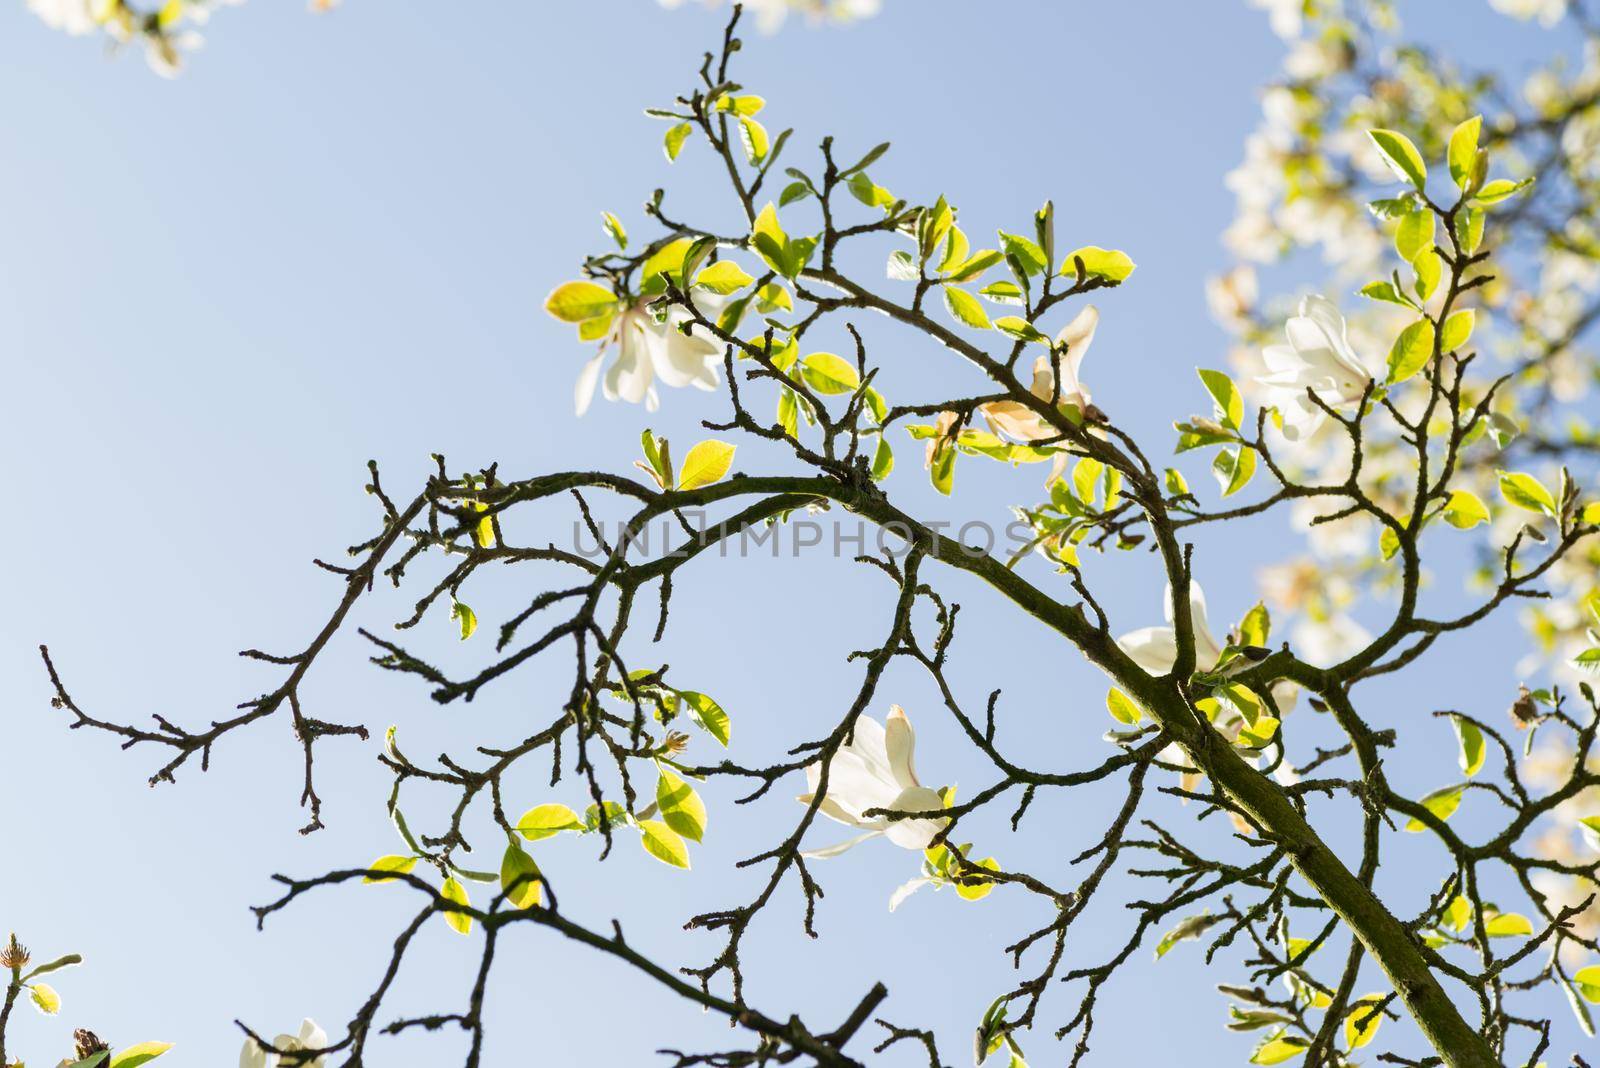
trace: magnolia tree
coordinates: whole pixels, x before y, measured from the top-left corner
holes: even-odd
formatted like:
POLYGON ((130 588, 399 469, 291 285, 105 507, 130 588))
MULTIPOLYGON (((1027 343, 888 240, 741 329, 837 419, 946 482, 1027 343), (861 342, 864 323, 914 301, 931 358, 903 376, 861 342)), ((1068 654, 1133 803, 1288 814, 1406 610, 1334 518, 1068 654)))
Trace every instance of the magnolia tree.
MULTIPOLYGON (((895 174, 887 146, 821 144, 802 157, 737 70, 739 9, 682 94, 655 108, 667 157, 708 152, 725 176, 729 224, 690 217, 656 190, 642 227, 604 215, 608 242, 545 302, 592 350, 576 375, 580 413, 596 395, 653 409, 680 386, 714 394, 704 439, 685 449, 644 431, 637 471, 452 472, 442 457, 425 485, 396 492, 369 469, 378 525, 335 572, 344 592, 298 652, 246 652, 282 674, 271 690, 204 728, 126 723, 76 700, 45 650, 55 701, 72 723, 163 755, 151 782, 169 781, 258 723, 284 721, 302 746, 307 833, 323 826, 313 761, 319 741, 368 729, 320 718, 306 698, 310 669, 378 581, 416 589, 400 631, 442 615, 483 659, 462 676, 416 641, 363 629, 379 667, 415 677, 440 704, 468 701, 553 658, 570 670, 537 726, 513 744, 466 738, 458 755, 419 759, 390 728, 381 748, 400 851, 314 876, 278 876, 280 895, 254 910, 262 923, 315 890, 382 881, 413 894, 416 910, 377 965, 377 983, 343 1027, 269 1038, 245 1024, 245 1064, 368 1063, 374 1036, 459 1028, 469 1067, 482 1063, 496 953, 519 929, 543 928, 613 958, 734 1026, 724 1049, 668 1054, 676 1065, 860 1064, 893 1047, 941 1063, 1083 1063, 1104 993, 1185 942, 1216 968, 1231 1029, 1256 1033, 1252 1064, 1530 1065, 1563 1059, 1552 1021, 1569 1013, 1592 1034, 1588 1002, 1600 1000, 1594 747, 1600 703, 1582 675, 1600 663, 1598 434, 1584 417, 1597 370, 1581 339, 1600 309, 1600 58, 1580 9, 1496 0, 1495 6, 1576 31, 1584 59, 1539 72, 1523 93, 1406 43, 1390 4, 1266 2, 1289 55, 1232 185, 1241 208, 1228 240, 1242 263, 1210 284, 1216 313, 1238 333, 1234 369, 1198 368, 1195 414, 1176 412, 1175 436, 1141 442, 1091 389, 1098 299, 1139 285, 1127 253, 1077 242, 1049 205, 982 241, 938 190, 895 174), (794 723, 788 751, 744 752, 712 678, 678 678, 651 650, 671 629, 674 590, 731 561, 729 541, 776 532, 822 510, 876 527, 858 565, 892 596, 872 647, 848 656, 854 699, 794 723), (892 1001, 863 962, 855 1007, 840 1019, 807 1019, 746 993, 762 963, 744 950, 757 925, 797 923, 814 936, 825 861, 875 837, 906 851, 906 878, 889 907, 928 887, 974 902, 957 919, 1000 929, 1017 976, 952 1030, 892 1001), (616 849, 642 848, 670 878, 717 823, 700 790, 720 779, 745 787, 742 803, 794 789, 801 802, 739 866, 760 876, 754 892, 687 918, 710 942, 701 960, 659 961, 570 907, 616 849), (1107 680, 1070 751, 1013 750, 1001 691, 971 693, 948 674, 964 634, 943 584, 959 572, 1107 680), (1504 691, 1432 716, 1370 700, 1374 679, 1441 673, 1441 639, 1518 612, 1536 641, 1504 658, 1504 691), (1009 550, 970 545, 893 495, 919 468, 942 494, 1026 463, 1044 486, 1009 515, 1009 550), (1200 584, 1249 582, 1194 547, 1206 527, 1250 536, 1279 512, 1305 527, 1306 552, 1264 568, 1265 600, 1236 621, 1211 620, 1200 584), (1005 841, 970 844, 966 828, 996 810, 1019 841, 1057 829, 1029 822, 1035 799, 1093 788, 1119 796, 1083 853, 1040 867, 1007 863, 1005 841), (957 728, 988 776, 968 797, 916 772, 914 723, 884 680, 892 667, 923 673, 957 728), (473 940, 477 978, 424 1017, 385 1011, 419 930, 434 922, 473 940), (1128 630, 1101 558, 1122 551, 1161 574, 1168 588, 1165 625, 1128 630), (1120 877, 1145 881, 1108 956, 1085 957, 1070 934, 1120 877), (1310 245, 1326 253, 1332 298, 1302 292, 1261 303, 1258 270, 1310 245), (1386 768, 1449 738, 1460 774, 1416 794, 1391 784, 1386 768), (509 565, 542 577, 522 609, 482 626, 469 602, 506 583, 509 565), (1400 890, 1378 891, 1379 866, 1422 839, 1439 860, 1400 890), (594 865, 554 870, 539 844, 564 835, 592 840, 594 865), (966 384, 951 396, 893 364, 939 360, 966 384), (1198 452, 1216 478, 1193 486, 1164 456, 1198 452), (589 548, 555 543, 561 508, 584 530, 589 548), (530 797, 512 773, 534 766, 550 786, 530 797), (741 442, 776 460, 752 470, 735 458, 741 442)), ((22 952, 7 998, 43 996, 22 952)))

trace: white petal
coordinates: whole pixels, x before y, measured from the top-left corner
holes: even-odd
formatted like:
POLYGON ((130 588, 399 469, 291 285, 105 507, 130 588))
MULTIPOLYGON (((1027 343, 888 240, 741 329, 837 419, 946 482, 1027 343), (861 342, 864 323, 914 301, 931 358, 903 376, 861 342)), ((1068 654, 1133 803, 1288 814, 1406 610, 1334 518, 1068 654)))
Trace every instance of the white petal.
POLYGON ((1057 339, 1058 344, 1064 343, 1068 346, 1065 355, 1061 357, 1062 398, 1086 406, 1089 400, 1089 392, 1080 384, 1079 371, 1083 361, 1093 341, 1099 320, 1097 308, 1093 305, 1088 305, 1062 330, 1057 339))
POLYGON ((843 751, 854 753, 859 759, 885 782, 891 783, 895 781, 891 770, 887 752, 886 731, 884 726, 870 716, 862 715, 856 720, 850 741, 843 751))
POLYGON ((239 1062, 240 1068, 266 1068, 267 1060, 267 1055, 254 1038, 247 1038, 241 1051, 239 1062))
POLYGON ((897 784, 902 788, 918 786, 914 765, 915 734, 906 714, 900 706, 894 705, 887 719, 885 731, 886 753, 891 772, 897 784))
POLYGON ((1176 661, 1177 652, 1175 634, 1171 627, 1147 627, 1125 634, 1117 639, 1118 646, 1143 669, 1152 674, 1160 675, 1168 673, 1176 661))
POLYGON ((892 914, 905 900, 922 887, 929 884, 931 880, 925 877, 916 877, 898 887, 891 895, 889 899, 888 908, 892 914))
POLYGON ((304 1049, 322 1049, 328 1045, 328 1037, 325 1031, 311 1018, 304 1018, 298 1037, 304 1049))
POLYGON ((827 859, 841 854, 868 839, 882 834, 882 831, 872 830, 840 843, 817 850, 807 851, 802 851, 801 856, 810 859, 827 859))
MULTIPOLYGON (((902 819, 889 821, 883 833, 896 845, 912 850, 924 850, 947 821, 940 819, 902 819)), ((943 800, 937 792, 926 787, 914 786, 905 790, 888 805, 884 807, 892 811, 903 812, 938 812, 943 810, 943 800)))
POLYGON ((635 404, 646 399, 652 380, 652 365, 647 353, 645 340, 636 321, 623 321, 619 331, 619 351, 617 359, 606 372, 603 381, 603 390, 607 399, 619 399, 635 404))
POLYGON ((574 390, 575 414, 579 416, 584 415, 590 406, 600 377, 601 368, 605 353, 601 351, 585 363, 576 381, 574 390))

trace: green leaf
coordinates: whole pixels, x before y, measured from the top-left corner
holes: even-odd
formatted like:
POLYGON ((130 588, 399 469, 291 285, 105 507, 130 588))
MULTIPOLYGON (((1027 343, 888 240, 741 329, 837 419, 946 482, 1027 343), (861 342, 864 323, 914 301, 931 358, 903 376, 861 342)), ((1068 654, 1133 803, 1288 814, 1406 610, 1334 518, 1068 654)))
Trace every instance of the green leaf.
POLYGON ((1449 172, 1459 188, 1465 191, 1471 183, 1477 164, 1478 149, 1482 122, 1482 115, 1475 115, 1455 127, 1449 139, 1447 158, 1449 172))
POLYGON ((721 260, 706 267, 695 278, 695 285, 721 295, 730 294, 752 283, 754 279, 737 264, 730 260, 721 260))
POLYGON ((458 621, 461 640, 468 640, 476 630, 478 621, 474 611, 466 604, 457 600, 453 600, 450 618, 458 621))
POLYGON ((1130 698, 1117 688, 1110 688, 1107 693, 1106 702, 1108 710, 1114 719, 1124 724, 1131 725, 1138 723, 1143 717, 1143 710, 1130 698))
POLYGON ((874 481, 882 481, 892 472, 894 465, 894 453, 886 437, 880 434, 876 443, 871 468, 871 476, 874 481))
POLYGON ((117 1051, 110 1061, 109 1068, 135 1068, 159 1057, 172 1048, 173 1043, 150 1041, 130 1046, 117 1051))
POLYGON ((664 274, 676 286, 682 286, 684 262, 696 242, 688 238, 679 238, 668 242, 659 248, 646 259, 640 269, 641 283, 641 293, 645 295, 659 294, 665 291, 664 274))
POLYGON ((620 220, 613 212, 602 212, 602 223, 604 231, 614 240, 620 249, 626 250, 628 240, 626 231, 620 220))
POLYGON ((990 329, 991 323, 977 298, 959 287, 947 284, 942 287, 945 304, 952 317, 958 321, 976 329, 990 329))
POLYGON ((1402 133, 1386 129, 1369 130, 1369 135, 1379 148, 1386 162, 1400 179, 1409 182, 1421 193, 1426 183, 1426 164, 1414 144, 1402 133))
POLYGON ((1221 917, 1213 916, 1210 911, 1185 918, 1179 924, 1163 935, 1155 950, 1155 957, 1158 961, 1177 944, 1182 941, 1197 939, 1207 930, 1220 921, 1221 917))
POLYGON ((1534 179, 1530 177, 1517 181, 1500 179, 1486 183, 1473 199, 1476 205, 1492 205, 1507 199, 1533 184, 1534 179))
POLYGON ((1387 302, 1414 309, 1416 305, 1389 281, 1385 280, 1370 282, 1361 288, 1359 294, 1374 300, 1387 302))
POLYGON ((1005 254, 1018 262, 1027 277, 1044 272, 1048 269, 1048 263, 1042 251, 1035 242, 1027 238, 1005 232, 999 231, 998 236, 1005 254))
POLYGON ((704 693, 693 691, 679 691, 679 697, 689 705, 691 717, 700 726, 713 736, 723 747, 727 747, 730 739, 731 725, 729 717, 719 704, 704 693))
POLYGON ((1166 468, 1164 474, 1165 486, 1169 495, 1176 497, 1190 495, 1190 490, 1188 484, 1182 473, 1175 468, 1166 468))
POLYGON ((1425 318, 1412 323, 1401 332, 1394 343, 1388 358, 1388 382, 1392 384, 1405 381, 1420 371, 1428 362, 1432 356, 1434 341, 1434 327, 1431 321, 1425 318))
POLYGON ((78 965, 82 963, 82 956, 74 953, 65 955, 49 962, 38 965, 21 976, 22 981, 27 981, 36 977, 48 974, 69 967, 78 965))
POLYGON ((1413 262, 1418 254, 1434 246, 1435 217, 1431 210, 1419 209, 1402 217, 1396 232, 1395 241, 1396 248, 1401 258, 1409 263, 1413 262))
POLYGON ((737 446, 713 439, 707 439, 692 447, 682 461, 678 491, 688 491, 716 483, 728 474, 737 446))
MULTIPOLYGON (((409 873, 414 869, 419 859, 416 855, 387 855, 379 857, 367 865, 371 871, 404 874, 409 873)), ((363 883, 375 883, 388 881, 384 875, 369 875, 363 877, 363 883)))
POLYGON ((1525 473, 1500 471, 1498 475, 1499 490, 1504 498, 1514 506, 1531 512, 1540 513, 1553 518, 1557 515, 1556 504, 1550 492, 1539 480, 1525 473))
POLYGON ((1442 352, 1454 352, 1465 346, 1472 334, 1475 323, 1475 309, 1465 309, 1455 312, 1446 318, 1440 331, 1440 348, 1442 352))
MULTIPOLYGON (((1421 799, 1422 806, 1440 820, 1446 822, 1459 806, 1465 785, 1456 785, 1434 791, 1421 799)), ((1414 833, 1426 830, 1428 825, 1418 818, 1412 818, 1405 826, 1405 831, 1414 833)))
POLYGON ((858 388, 860 381, 856 368, 838 355, 827 352, 820 352, 806 356, 802 362, 801 373, 806 383, 816 392, 828 395, 849 393, 858 388))
POLYGON ((791 294, 785 287, 775 282, 769 282, 758 289, 756 293, 757 307, 761 313, 766 314, 781 310, 786 311, 792 311, 794 306, 791 294))
POLYGON ((1244 488, 1252 479, 1257 467, 1257 457, 1254 448, 1242 445, 1236 447, 1219 451, 1213 461, 1212 467, 1224 497, 1230 496, 1244 488))
POLYGON ((552 290, 545 302, 545 310, 554 317, 564 322, 577 323, 611 313, 619 302, 616 295, 610 290, 593 282, 578 280, 563 283, 552 290))
POLYGON ((707 820, 707 811, 697 792, 686 781, 664 766, 660 770, 656 794, 657 804, 666 825, 685 838, 698 842, 702 842, 707 820))
POLYGON ((1241 395, 1229 376, 1222 371, 1206 369, 1198 369, 1198 376, 1215 402, 1215 419, 1230 429, 1239 430, 1243 419, 1243 401, 1241 395))
POLYGON ((563 831, 571 830, 582 831, 586 827, 571 808, 563 804, 551 803, 537 806, 525 812, 516 825, 516 830, 527 840, 536 841, 554 836, 563 831))
POLYGON ((1467 255, 1475 254, 1481 243, 1484 231, 1485 219, 1484 209, 1477 207, 1471 207, 1457 213, 1455 221, 1456 236, 1461 251, 1467 255))
MULTIPOLYGON (((440 891, 441 895, 446 901, 463 906, 470 906, 470 900, 464 886, 453 876, 445 879, 440 891)), ((470 933, 474 918, 467 914, 453 911, 445 911, 444 916, 448 925, 459 934, 465 935, 470 933)))
POLYGON ((542 898, 542 883, 538 866, 531 856, 517 842, 511 841, 508 846, 503 857, 500 874, 501 889, 507 894, 507 899, 515 908, 525 909, 540 905, 542 898))
POLYGON ((1015 339, 1026 342, 1035 342, 1049 344, 1049 339, 1026 320, 1018 316, 1004 316, 993 320, 993 326, 1015 339))
POLYGON ((748 161, 753 164, 758 164, 765 159, 770 149, 770 141, 765 127, 755 119, 741 116, 739 122, 741 139, 748 161))
POLYGON ((664 822, 653 820, 641 820, 639 824, 642 833, 641 844, 647 853, 664 863, 679 868, 688 869, 690 865, 687 847, 679 834, 664 822))
POLYGON ((1411 263, 1417 276, 1416 290, 1420 298, 1424 301, 1428 300, 1436 290, 1442 277, 1443 267, 1443 260, 1434 248, 1430 247, 1421 251, 1411 263))
POLYGON ((669 161, 675 161, 679 154, 684 143, 692 133, 694 128, 691 123, 683 122, 669 128, 665 133, 663 147, 669 161))
POLYGON ((1442 512, 1444 520, 1456 529, 1469 529, 1489 521, 1490 514, 1485 504, 1473 492, 1466 490, 1454 490, 1451 494, 1442 512))
POLYGON ((1059 273, 1065 276, 1076 277, 1078 272, 1077 261, 1082 261, 1084 276, 1100 278, 1114 284, 1119 284, 1127 279, 1137 267, 1127 254, 1119 250, 1110 250, 1090 245, 1078 248, 1066 255, 1059 273))
POLYGON ((1458 760, 1461 770, 1469 777, 1476 775, 1483 765, 1486 754, 1485 740, 1481 730, 1476 724, 1458 716, 1450 717, 1458 739, 1458 760))
POLYGON ((1269 612, 1263 602, 1259 602, 1249 610, 1239 625, 1239 641, 1242 646, 1266 647, 1270 638, 1271 624, 1269 612))
POLYGON ((1023 295, 1021 290, 1015 283, 1008 281, 997 281, 982 287, 979 291, 981 295, 995 303, 1019 305, 1023 303, 1023 295))

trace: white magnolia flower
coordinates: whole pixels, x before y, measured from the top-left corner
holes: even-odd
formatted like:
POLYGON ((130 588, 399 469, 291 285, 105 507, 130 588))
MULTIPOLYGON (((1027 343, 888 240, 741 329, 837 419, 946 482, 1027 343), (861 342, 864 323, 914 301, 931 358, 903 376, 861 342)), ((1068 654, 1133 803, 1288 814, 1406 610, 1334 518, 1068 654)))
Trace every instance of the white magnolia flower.
POLYGON ((1567 0, 1490 0, 1490 6, 1500 13, 1522 20, 1538 19, 1541 24, 1547 27, 1553 26, 1559 22, 1566 13, 1567 0))
POLYGON ((1251 6, 1267 11, 1273 33, 1282 39, 1291 39, 1299 36, 1302 31, 1304 4, 1303 0, 1250 0, 1251 6))
POLYGON ((1246 323, 1259 298, 1259 292, 1255 268, 1249 264, 1240 264, 1220 276, 1214 276, 1207 279, 1206 288, 1207 303, 1214 318, 1221 324, 1230 328, 1238 328, 1246 323))
POLYGON ((1308 388, 1330 407, 1340 407, 1360 401, 1368 383, 1379 374, 1358 356, 1349 343, 1345 322, 1334 304, 1318 294, 1303 298, 1298 313, 1286 322, 1288 344, 1267 346, 1262 353, 1270 373, 1256 380, 1270 391, 1266 402, 1277 407, 1282 417, 1284 437, 1291 441, 1300 441, 1317 431, 1326 415, 1307 395, 1308 388))
MULTIPOLYGON (((1079 378, 1081 365, 1093 341, 1099 320, 1097 308, 1089 304, 1061 330, 1056 340, 1056 360, 1042 354, 1035 361, 1030 391, 1035 397, 1048 402, 1054 397, 1059 401, 1076 406, 1080 412, 1087 411, 1092 395, 1079 378), (1056 373, 1061 375, 1060 392, 1056 392, 1056 373)), ((992 429, 1023 442, 1059 437, 1059 431, 1033 409, 1016 400, 987 403, 981 409, 992 429)))
MULTIPOLYGON (((276 1037, 272 1044, 276 1051, 284 1053, 323 1049, 328 1045, 328 1037, 325 1031, 310 1018, 305 1018, 297 1035, 282 1034, 276 1037)), ((252 1037, 246 1040, 240 1056, 240 1068, 276 1068, 285 1063, 280 1057, 263 1049, 252 1037)), ((295 1063, 303 1068, 324 1068, 326 1057, 318 1057, 313 1060, 295 1063)))
MULTIPOLYGON (((675 304, 668 310, 664 321, 658 321, 655 312, 641 301, 620 313, 596 355, 583 366, 575 387, 575 406, 578 416, 586 413, 598 383, 606 399, 645 404, 649 412, 660 407, 655 380, 672 387, 692 386, 709 392, 718 388, 724 346, 700 327, 690 327, 687 334, 680 328, 693 318, 687 310, 675 304), (618 355, 602 377, 601 368, 607 350, 615 343, 618 355)), ((695 293, 692 298, 704 318, 715 321, 732 298, 708 293, 695 293)))
POLYGON ((48 27, 73 35, 84 35, 94 31, 97 25, 90 0, 28 0, 28 6, 48 27))
MULTIPOLYGON (((1141 628, 1127 633, 1117 639, 1118 646, 1143 669, 1154 675, 1163 675, 1171 671, 1177 659, 1176 631, 1173 625, 1174 613, 1173 591, 1169 582, 1165 595, 1164 617, 1169 625, 1141 628)), ((1206 598, 1201 585, 1196 581, 1190 580, 1190 608, 1195 647, 1196 670, 1209 671, 1215 668, 1225 648, 1225 644, 1217 639, 1209 625, 1206 598)), ((1298 698, 1298 685, 1281 679, 1273 685, 1271 692, 1280 712, 1288 713, 1298 698)), ((1233 662, 1244 667, 1248 662, 1240 660, 1233 662)))
MULTIPOLYGON (((801 854, 808 858, 820 859, 835 856, 872 837, 882 835, 903 849, 924 850, 943 825, 943 819, 900 819, 892 821, 883 816, 866 817, 864 813, 871 809, 905 812, 938 812, 944 807, 939 793, 918 783, 913 763, 915 734, 907 716, 902 708, 893 705, 884 725, 865 715, 858 717, 850 743, 841 747, 828 763, 828 784, 819 811, 834 820, 865 832, 834 846, 801 854)), ((797 799, 809 805, 816 795, 821 779, 820 761, 805 767, 808 791, 797 799)))
MULTIPOLYGON (((1173 592, 1169 583, 1166 590, 1164 617, 1169 625, 1143 628, 1128 633, 1117 639, 1118 646, 1143 669, 1155 675, 1163 675, 1171 671, 1177 659, 1176 631, 1172 625, 1174 618, 1173 592)), ((1195 647, 1197 670, 1210 670, 1221 656, 1224 646, 1219 643, 1209 628, 1205 596, 1199 582, 1190 581, 1190 605, 1195 647)))

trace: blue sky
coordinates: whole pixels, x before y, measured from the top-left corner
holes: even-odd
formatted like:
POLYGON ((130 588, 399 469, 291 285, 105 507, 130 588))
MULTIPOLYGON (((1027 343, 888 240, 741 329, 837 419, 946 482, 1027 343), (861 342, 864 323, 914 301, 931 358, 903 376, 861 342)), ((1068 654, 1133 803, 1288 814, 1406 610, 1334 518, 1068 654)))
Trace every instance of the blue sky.
MULTIPOLYGON (((81 950, 90 964, 56 983, 68 1006, 56 1021, 24 1014, 15 1038, 32 1058, 56 1057, 73 1026, 91 1026, 116 1042, 174 1040, 173 1066, 231 1064, 237 1016, 271 1032, 311 1014, 334 1032, 370 988, 411 903, 389 887, 333 892, 301 904, 257 935, 246 907, 272 895, 271 872, 312 873, 395 850, 374 746, 333 739, 318 749, 328 831, 301 839, 296 746, 276 719, 222 744, 207 775, 187 767, 175 787, 143 788, 159 757, 74 731, 52 710, 34 646, 49 641, 75 697, 95 715, 204 723, 272 684, 273 674, 234 655, 247 646, 289 653, 316 631, 339 590, 311 564, 374 530, 363 465, 375 457, 396 494, 425 478, 431 452, 517 474, 573 467, 627 469, 646 424, 687 445, 721 409, 710 395, 670 393, 660 414, 599 402, 582 422, 571 414, 571 381, 586 352, 539 305, 599 242, 602 209, 647 235, 638 204, 659 185, 686 214, 727 223, 733 212, 697 144, 669 169, 644 108, 683 90, 721 21, 697 7, 669 14, 649 0, 511 5, 454 20, 435 6, 350 1, 330 17, 262 1, 222 12, 182 80, 158 81, 132 55, 108 63, 92 43, 51 34, 15 2, 0 9, 0 119, 6 156, 0 187, 0 345, 8 370, 0 439, 14 475, 14 519, 0 532, 7 613, 0 620, 0 825, 9 858, 0 919, 44 954, 81 950)), ((1226 340, 1206 315, 1201 281, 1220 264, 1231 199, 1222 186, 1280 52, 1261 14, 1237 2, 1160 5, 887 0, 883 16, 844 31, 794 25, 776 38, 750 37, 737 77, 769 100, 769 126, 795 125, 794 164, 827 132, 855 149, 895 141, 873 177, 910 198, 947 194, 972 232, 1022 228, 1040 201, 1054 197, 1061 242, 1124 247, 1141 265, 1132 283, 1099 301, 1104 321, 1086 372, 1101 406, 1153 442, 1202 401, 1191 367, 1221 364, 1226 340)), ((890 918, 883 902, 916 861, 881 841, 825 865, 820 941, 800 937, 797 894, 783 892, 747 949, 753 1003, 828 1024, 881 977, 896 1023, 945 1023, 946 1058, 960 1064, 971 1024, 1014 976, 999 947, 1033 928, 1034 904, 921 895, 890 918)), ((754 759, 823 732, 855 689, 847 651, 880 640, 890 591, 849 562, 818 559, 709 566, 684 579, 663 658, 733 714, 737 754, 754 759)), ((490 1065, 532 1051, 549 1064, 649 1064, 657 1046, 712 1046, 726 1029, 608 961, 531 932, 512 940, 492 992, 490 1065)), ((630 848, 596 869, 590 842, 559 842, 540 853, 575 917, 598 927, 619 916, 635 944, 675 963, 703 963, 716 944, 679 926, 694 911, 747 898, 753 883, 730 866, 790 825, 798 785, 751 809, 733 809, 731 789, 708 786, 713 828, 691 874, 673 874, 630 848)), ((975 705, 996 684, 1008 687, 1001 741, 1070 769, 1102 759, 1103 682, 1004 606, 952 577, 940 586, 967 604, 952 673, 975 705)), ((556 669, 539 668, 468 705, 438 709, 417 686, 374 670, 353 635, 336 640, 306 685, 314 715, 400 727, 408 751, 425 755, 520 737, 554 712, 556 669)), ((1225 1005, 1189 946, 1152 968, 1146 955, 1102 1000, 1093 1063, 1240 1064, 1250 1040, 1221 1030, 1225 1005)), ((1451 667, 1431 690, 1373 690, 1432 752, 1392 774, 1424 790, 1450 763, 1450 736, 1424 714, 1507 686, 1506 628, 1441 648, 1451 667)), ((1066 879, 1064 859, 1094 840, 1118 794, 1096 790, 1038 806, 1021 840, 1002 832, 1004 812, 973 825, 981 849, 1066 879)), ((977 790, 989 780, 921 679, 902 671, 885 688, 917 721, 924 777, 977 790)), ((1218 621, 1235 620, 1255 599, 1252 564, 1289 546, 1281 522, 1268 519, 1243 538, 1203 541, 1201 571, 1218 621)), ((477 951, 434 923, 399 990, 395 1013, 455 1010, 477 951)), ((1518 66, 1539 38, 1470 4, 1415 3, 1412 22, 1472 8, 1442 34, 1464 51, 1518 66)), ((929 514, 996 514, 1037 489, 1028 471, 941 503, 924 487, 908 446, 890 490, 929 514)), ((947 359, 872 321, 862 323, 906 398, 962 381, 947 359)), ((1156 621, 1160 576, 1142 555, 1093 568, 1126 629, 1156 621)), ((1074 961, 1096 964, 1120 943, 1126 922, 1113 907, 1072 933, 1074 961)), ((447 1035, 379 1046, 376 1064, 448 1064, 460 1042, 447 1035)), ((486 621, 529 589, 527 575, 469 597, 486 621)), ((530 771, 509 808, 580 797, 530 771)), ((405 590, 364 605, 360 622, 376 628, 407 614, 405 590)), ((472 661, 437 617, 423 642, 458 666, 472 661)), ((1038 1064, 1060 1059, 1046 1028, 1025 1043, 1038 1064)), ((1059 988, 1043 1014, 1053 1028, 1077 1003, 1059 988)))

